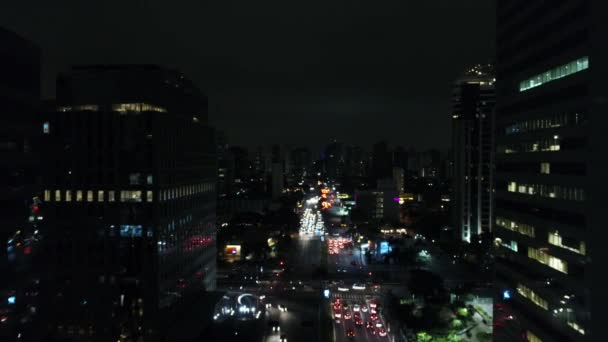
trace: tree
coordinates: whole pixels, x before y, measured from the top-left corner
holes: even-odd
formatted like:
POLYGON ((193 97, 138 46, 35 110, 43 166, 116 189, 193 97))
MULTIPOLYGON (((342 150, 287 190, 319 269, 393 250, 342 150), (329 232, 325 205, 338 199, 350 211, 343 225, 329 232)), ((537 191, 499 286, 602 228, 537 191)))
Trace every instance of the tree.
POLYGON ((423 331, 419 332, 418 332, 416 336, 418 342, 429 342, 433 340, 432 336, 427 333, 423 331))

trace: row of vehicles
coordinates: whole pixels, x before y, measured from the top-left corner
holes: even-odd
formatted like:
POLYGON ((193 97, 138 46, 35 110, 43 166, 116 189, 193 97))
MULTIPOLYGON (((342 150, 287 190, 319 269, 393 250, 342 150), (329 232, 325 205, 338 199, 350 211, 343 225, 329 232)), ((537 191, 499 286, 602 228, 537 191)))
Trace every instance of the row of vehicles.
POLYGON ((348 249, 349 249, 348 253, 349 255, 353 255, 352 248, 352 241, 348 239, 339 238, 337 239, 333 239, 333 238, 328 240, 328 251, 330 255, 339 254, 341 250, 348 249))
MULTIPOLYGON (((352 307, 352 314, 351 312, 351 308, 347 302, 337 298, 333 299, 332 307, 334 316, 336 323, 341 323, 341 319, 348 320, 353 319, 356 327, 364 327, 364 320, 361 313, 369 313, 368 319, 365 323, 365 327, 370 334, 375 335, 377 334, 383 337, 387 335, 387 333, 377 313, 377 303, 373 300, 367 305, 354 304, 352 307)), ((355 331, 352 329, 347 329, 347 336, 351 337, 355 337, 355 331)))

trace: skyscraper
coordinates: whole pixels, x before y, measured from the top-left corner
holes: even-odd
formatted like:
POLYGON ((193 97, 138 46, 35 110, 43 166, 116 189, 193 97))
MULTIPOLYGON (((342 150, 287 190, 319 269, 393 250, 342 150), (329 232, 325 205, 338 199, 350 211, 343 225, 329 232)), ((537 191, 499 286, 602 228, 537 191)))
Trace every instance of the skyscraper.
POLYGON ((57 78, 57 110, 48 114, 49 132, 46 143, 44 207, 48 212, 47 249, 48 268, 47 289, 50 331, 51 335, 78 340, 179 340, 186 334, 196 334, 202 326, 197 310, 205 300, 205 291, 214 290, 216 259, 215 232, 216 142, 207 123, 207 102, 203 94, 180 72, 151 65, 77 66, 57 78))
POLYGON ((471 242, 472 236, 492 231, 493 221, 493 195, 492 184, 494 168, 493 163, 493 127, 492 123, 495 100, 494 75, 491 65, 476 65, 466 72, 453 86, 452 136, 453 140, 452 147, 454 158, 454 176, 453 180, 454 192, 454 214, 453 223, 462 241, 471 242))
MULTIPOLYGON (((604 327, 598 327, 604 320, 606 303, 603 259, 606 260, 605 236, 606 156, 606 114, 608 110, 606 78, 608 58, 604 40, 608 32, 605 2, 576 0, 548 2, 498 1, 497 11, 496 203, 497 292, 512 304, 522 334, 530 341, 601 341, 604 327)), ((497 333, 496 341, 512 340, 507 332, 497 333)))
POLYGON ((335 140, 329 144, 325 147, 324 154, 324 158, 325 174, 330 180, 339 182, 344 174, 345 168, 345 148, 343 143, 339 141, 335 140))
POLYGON ((40 52, 37 46, 12 32, 0 28, 0 199, 0 340, 13 341, 20 332, 24 340, 35 340, 37 327, 31 324, 37 321, 36 317, 39 309, 37 296, 27 296, 29 292, 38 293, 40 284, 35 259, 40 253, 39 245, 42 235, 38 232, 44 215, 38 205, 38 197, 40 186, 39 140, 45 129, 38 117, 40 106, 40 52))
POLYGON ((290 154, 291 168, 290 176, 293 178, 293 182, 296 183, 300 182, 306 177, 310 177, 312 170, 312 154, 308 148, 300 147, 292 150, 290 154))
POLYGON ((382 142, 375 143, 372 148, 372 173, 373 183, 380 179, 389 178, 392 176, 392 156, 387 143, 384 141, 380 141, 382 142))

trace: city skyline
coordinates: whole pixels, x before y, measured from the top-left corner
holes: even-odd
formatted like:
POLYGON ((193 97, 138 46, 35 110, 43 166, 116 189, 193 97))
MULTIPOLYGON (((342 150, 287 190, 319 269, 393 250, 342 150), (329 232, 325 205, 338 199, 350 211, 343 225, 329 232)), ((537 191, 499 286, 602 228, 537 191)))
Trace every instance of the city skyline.
POLYGON ((350 2, 344 5, 309 2, 303 6, 274 3, 192 3, 177 7, 154 1, 143 3, 106 2, 102 5, 86 5, 75 1, 65 7, 43 2, 34 7, 20 3, 1 6, 0 20, 5 26, 39 45, 42 51, 42 92, 45 99, 53 96, 55 75, 75 64, 158 64, 178 68, 191 77, 208 96, 211 122, 219 129, 227 131, 234 144, 252 147, 277 141, 305 145, 320 150, 320 143, 336 139, 368 146, 384 138, 394 144, 446 149, 450 143, 449 96, 452 82, 471 64, 490 62, 493 58, 494 2, 478 1, 469 3, 441 1, 430 4, 393 1, 371 6, 363 2, 350 2), (352 129, 344 131, 338 128, 346 121, 352 129), (449 60, 442 57, 446 52, 457 51, 449 60), (311 130, 315 132, 315 140, 308 138, 311 130))
POLYGON ((606 138, 608 48, 602 42, 608 31, 602 0, 542 1, 515 0, 410 2, 391 0, 368 4, 360 0, 296 4, 280 2, 254 3, 243 0, 175 4, 154 0, 89 4, 68 0, 64 7, 49 3, 0 5, 0 340, 27 342, 188 342, 211 341, 236 342, 594 342, 601 338, 606 281, 602 276, 606 254, 604 230, 608 166, 606 138))

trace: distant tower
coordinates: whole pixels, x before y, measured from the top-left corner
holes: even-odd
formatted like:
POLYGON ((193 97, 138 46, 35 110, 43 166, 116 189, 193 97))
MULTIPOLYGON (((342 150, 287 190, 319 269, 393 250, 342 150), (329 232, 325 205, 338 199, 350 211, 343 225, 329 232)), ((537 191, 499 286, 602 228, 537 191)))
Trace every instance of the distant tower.
POLYGON ((492 208, 493 194, 492 190, 493 174, 493 112, 495 101, 494 75, 491 65, 477 65, 465 73, 453 86, 453 110, 452 114, 454 169, 454 197, 455 202, 454 223, 463 241, 471 242, 471 236, 492 231, 493 223, 493 212, 492 208))
POLYGON ((276 162, 272 164, 271 178, 272 198, 277 199, 283 194, 284 177, 283 167, 282 163, 276 162))

